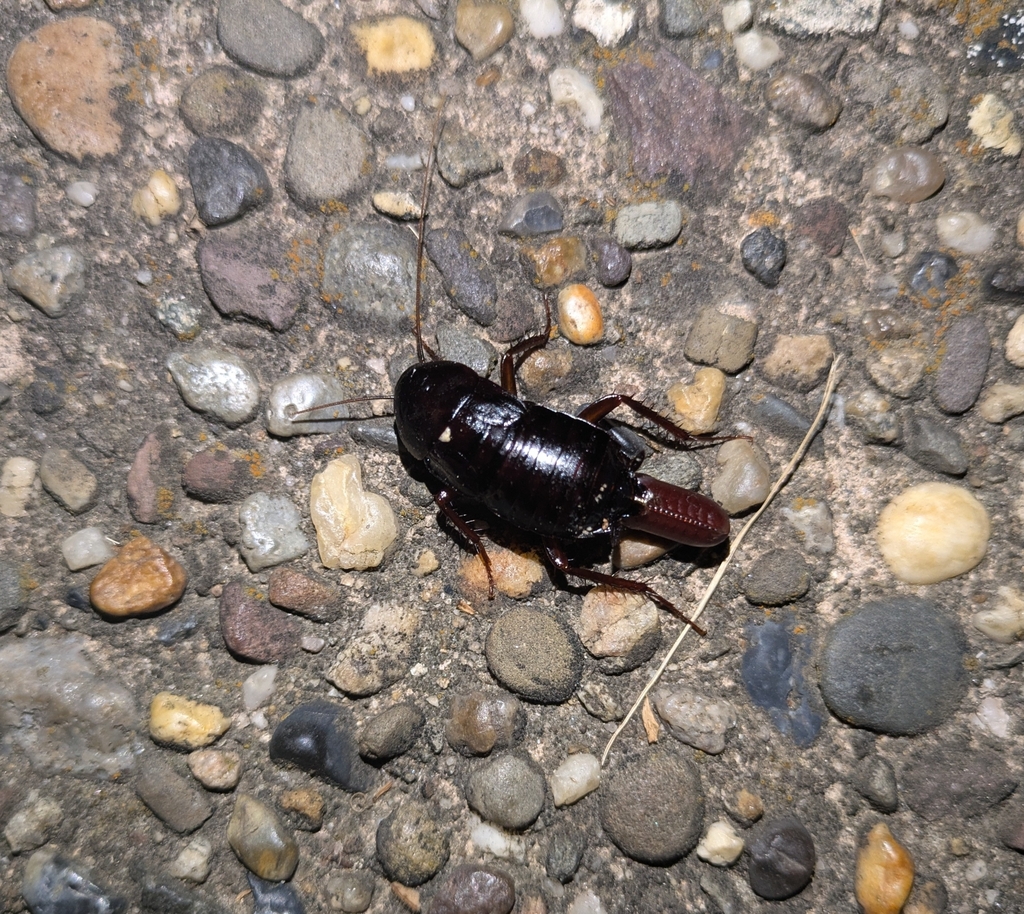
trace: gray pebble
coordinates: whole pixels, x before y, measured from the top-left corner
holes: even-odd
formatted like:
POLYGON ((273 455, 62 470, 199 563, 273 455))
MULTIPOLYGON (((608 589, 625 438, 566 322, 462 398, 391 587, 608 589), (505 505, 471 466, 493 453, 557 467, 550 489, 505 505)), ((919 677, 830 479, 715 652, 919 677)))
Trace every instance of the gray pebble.
POLYGON ((29 238, 36 232, 36 195, 33 177, 28 170, 14 166, 0 167, 0 235, 29 238))
POLYGON ((680 234, 683 222, 683 211, 679 203, 673 200, 652 202, 622 207, 617 214, 614 226, 615 239, 624 247, 633 250, 645 250, 662 247, 672 244, 680 234))
POLYGON ((14 854, 22 854, 30 850, 34 850, 47 842, 54 831, 63 821, 63 810, 57 801, 49 797, 40 797, 37 790, 32 790, 25 802, 9 819, 3 829, 3 835, 14 854))
POLYGON ((694 36, 705 26, 709 19, 710 7, 699 0, 661 0, 659 22, 661 31, 664 36, 670 38, 681 38, 694 36))
POLYGON ((576 635, 561 622, 541 612, 523 608, 514 608, 495 622, 487 636, 485 652, 490 670, 499 682, 514 693, 534 702, 557 704, 566 701, 578 687, 582 673, 582 648, 576 635))
POLYGON ((578 869, 589 843, 587 835, 579 828, 567 823, 561 823, 546 831, 548 843, 545 859, 545 868, 548 876, 562 883, 570 882, 578 869))
POLYGON ((321 290, 340 313, 377 321, 392 327, 404 326, 413 317, 415 302, 417 245, 413 233, 390 222, 377 218, 347 226, 329 238, 324 252, 321 290))
POLYGON ((425 717, 419 709, 410 704, 398 704, 384 711, 369 720, 358 735, 359 751, 362 757, 372 762, 383 762, 406 753, 413 745, 422 731, 425 724, 425 717))
POLYGON ((388 878, 408 886, 418 886, 436 875, 449 859, 449 834, 439 826, 440 818, 426 803, 406 798, 394 811, 380 822, 376 835, 377 856, 388 878))
POLYGON ((764 92, 769 106, 776 112, 799 126, 820 131, 834 125, 842 110, 842 100, 832 92, 819 77, 811 73, 797 73, 786 71, 770 81, 764 92))
POLYGON ((499 232, 523 238, 561 231, 563 224, 562 208, 555 197, 547 191, 535 191, 515 199, 510 209, 499 225, 499 232))
POLYGON ((879 812, 890 814, 898 809, 898 788, 895 771, 888 761, 876 755, 872 755, 862 761, 853 773, 853 787, 879 812))
POLYGON ((755 561, 741 579, 741 586, 746 597, 752 604, 766 606, 780 606, 795 601, 806 594, 811 584, 811 573, 809 565, 800 553, 790 549, 775 549, 764 554, 755 561))
POLYGON ((695 848, 701 833, 704 816, 704 794, 697 768, 689 759, 662 748, 652 748, 620 765, 602 787, 600 797, 600 820, 605 833, 626 855, 642 863, 668 866, 695 848))
POLYGON ((437 150, 437 168, 443 179, 453 187, 462 188, 472 182, 496 173, 502 170, 502 162, 498 153, 477 137, 464 133, 453 123, 449 122, 445 126, 437 150))
POLYGON ((722 313, 708 306, 700 311, 686 339, 684 354, 690 360, 699 364, 711 365, 729 374, 737 373, 745 367, 753 357, 759 326, 754 322, 722 313))
POLYGON ((250 872, 245 872, 252 892, 254 905, 253 914, 305 914, 305 908, 294 884, 290 882, 273 882, 262 879, 250 872))
POLYGON ((208 226, 220 225, 234 220, 269 200, 271 189, 267 174, 262 164, 243 147, 227 140, 213 137, 201 137, 192 146, 188 155, 188 172, 199 217, 208 226))
POLYGON ((251 76, 232 67, 224 66, 213 66, 204 71, 188 85, 182 95, 179 109, 185 123, 198 136, 232 135, 245 132, 255 125, 261 116, 265 99, 257 81, 251 76))
POLYGON ((208 348, 189 350, 171 354, 167 360, 167 366, 185 402, 193 409, 233 427, 243 424, 253 418, 259 405, 259 381, 246 361, 226 350, 208 348))
POLYGON ((902 442, 903 449, 911 459, 923 466, 934 471, 954 476, 964 475, 968 468, 968 458, 958 434, 954 430, 939 422, 925 416, 911 414, 905 418, 902 427, 902 442))
POLYGON ((213 808, 202 792, 196 789, 190 781, 179 775, 156 750, 148 750, 140 756, 138 763, 138 774, 135 785, 136 794, 156 816, 172 830, 181 834, 188 834, 199 828, 213 813, 213 808))
POLYGON ((339 873, 328 880, 326 886, 332 908, 350 914, 361 914, 369 908, 374 892, 374 874, 367 870, 348 870, 339 873))
POLYGON ((991 347, 988 331, 982 319, 972 314, 959 318, 949 327, 945 339, 945 351, 938 369, 933 390, 933 396, 938 406, 945 412, 956 415, 965 412, 976 402, 984 383, 991 347))
POLYGON ((272 385, 264 414, 264 419, 268 432, 280 438, 306 434, 324 434, 337 432, 349 427, 346 418, 351 414, 348 404, 333 405, 307 413, 301 411, 328 404, 335 404, 351 395, 351 391, 344 387, 338 379, 330 375, 301 372, 281 378, 272 385))
POLYGON ((791 404, 773 394, 765 394, 750 398, 746 406, 746 414, 752 422, 766 428, 774 434, 793 442, 800 442, 810 428, 811 421, 791 404))
POLYGON ((540 767, 527 756, 508 753, 490 760, 472 772, 465 787, 468 804, 486 820, 507 829, 519 830, 527 827, 536 820, 543 808, 546 795, 546 780, 540 767))
POLYGON ((68 450, 57 448, 48 448, 44 453, 39 466, 39 477, 45 490, 51 495, 69 512, 76 515, 84 512, 95 504, 98 491, 98 484, 96 476, 68 450))
POLYGON ((336 201, 352 199, 368 180, 372 172, 371 145, 357 121, 337 103, 327 98, 318 98, 301 108, 292 128, 284 164, 286 181, 289 192, 301 206, 311 209, 336 201))
POLYGON ((724 699, 717 699, 679 685, 662 684, 652 695, 652 701, 660 719, 665 723, 670 733, 682 742, 709 754, 720 754, 724 749, 727 732, 736 725, 736 714, 734 706, 724 699))
POLYGON ((438 354, 444 359, 466 365, 483 377, 489 376, 494 371, 499 357, 494 347, 488 342, 464 331, 449 323, 441 323, 436 330, 438 354))
POLYGON ((172 294, 160 296, 155 303, 154 314, 158 321, 169 330, 180 340, 184 341, 192 339, 198 334, 201 325, 202 307, 189 298, 172 294))
POLYGON ((489 265, 474 249, 465 233, 458 229, 432 229, 425 235, 425 245, 428 256, 442 275, 447 294, 466 315, 482 326, 490 326, 496 319, 497 288, 494 276, 489 265))
POLYGON ((596 275, 599 282, 603 285, 610 288, 622 285, 629 278, 632 268, 632 256, 628 250, 612 238, 601 238, 592 243, 592 251, 596 266, 596 275))
POLYGON ((785 241, 774 233, 767 227, 762 227, 749 234, 742 240, 740 248, 741 257, 744 268, 760 282, 771 289, 778 285, 787 257, 787 247, 785 241))
POLYGON ((223 0, 218 5, 217 36, 226 53, 240 64, 266 76, 279 77, 291 77, 310 72, 324 54, 325 42, 320 32, 300 14, 291 10, 278 0, 223 0))
POLYGON ((111 893, 103 887, 94 882, 89 870, 74 860, 66 857, 52 848, 43 848, 32 854, 26 865, 22 882, 22 895, 32 914, 121 914, 129 909, 126 900, 111 893))
POLYGON ((249 496, 243 501, 238 510, 241 530, 239 549, 249 569, 255 572, 296 559, 308 551, 309 543, 301 529, 303 517, 290 499, 285 496, 274 496, 260 492, 249 496))
POLYGON ((927 821, 972 818, 983 815, 1013 792, 1019 780, 1008 765, 1005 752, 968 745, 927 747, 914 753, 901 769, 900 782, 908 807, 927 821))
POLYGON ((820 663, 820 686, 826 704, 837 717, 853 725, 893 735, 913 735, 936 727, 955 713, 967 689, 967 676, 963 665, 966 643, 958 625, 926 600, 914 597, 896 597, 874 602, 841 619, 827 635, 820 663))
POLYGON ((9 270, 6 277, 8 286, 50 317, 56 317, 62 314, 71 300, 85 289, 84 277, 86 266, 83 256, 72 246, 58 246, 28 254, 18 260, 9 270))
POLYGON ((584 683, 577 692, 576 696, 580 703, 591 716, 605 723, 622 720, 625 715, 625 710, 605 683, 599 680, 592 679, 584 683))
POLYGON ((959 265, 953 257, 943 252, 931 251, 923 251, 916 259, 910 270, 910 287, 930 304, 940 304, 948 298, 947 284, 959 271, 959 265))

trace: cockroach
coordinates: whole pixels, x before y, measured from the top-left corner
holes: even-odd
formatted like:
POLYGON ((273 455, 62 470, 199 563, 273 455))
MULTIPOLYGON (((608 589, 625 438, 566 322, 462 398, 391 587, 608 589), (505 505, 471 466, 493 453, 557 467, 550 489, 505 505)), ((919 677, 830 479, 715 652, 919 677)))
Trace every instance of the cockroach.
POLYGON ((548 562, 560 573, 647 597, 703 633, 677 606, 643 582, 572 564, 562 546, 602 538, 613 547, 624 530, 635 530, 688 546, 712 547, 728 539, 731 524, 726 510, 710 498, 639 472, 645 454, 626 447, 621 436, 613 432, 607 420, 611 411, 624 406, 686 445, 724 439, 697 439, 643 402, 623 393, 600 398, 574 415, 519 398, 515 373, 528 356, 545 346, 550 336, 550 304, 546 301, 548 330, 513 345, 500 360, 500 385, 480 376, 466 365, 442 359, 423 341, 421 312, 423 248, 428 197, 437 133, 435 128, 421 200, 415 310, 417 361, 401 374, 393 392, 395 428, 401 450, 436 483, 432 488, 437 507, 482 558, 493 599, 495 587, 491 565, 483 540, 460 509, 466 501, 485 510, 499 522, 542 541, 548 562))

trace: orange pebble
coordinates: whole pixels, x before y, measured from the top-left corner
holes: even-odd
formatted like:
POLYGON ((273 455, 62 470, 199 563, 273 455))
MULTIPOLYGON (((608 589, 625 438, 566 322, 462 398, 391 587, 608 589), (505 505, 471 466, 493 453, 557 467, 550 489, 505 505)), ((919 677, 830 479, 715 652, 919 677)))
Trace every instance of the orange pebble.
POLYGON ((604 334, 603 318, 600 304, 594 294, 585 284, 573 284, 562 290, 558 297, 558 324, 560 332, 571 342, 578 345, 589 345, 600 341, 604 334))
POLYGON ((908 851, 896 841, 886 824, 880 822, 868 834, 866 843, 858 852, 856 872, 856 897, 866 914, 899 914, 910 893, 914 878, 914 862, 908 851))

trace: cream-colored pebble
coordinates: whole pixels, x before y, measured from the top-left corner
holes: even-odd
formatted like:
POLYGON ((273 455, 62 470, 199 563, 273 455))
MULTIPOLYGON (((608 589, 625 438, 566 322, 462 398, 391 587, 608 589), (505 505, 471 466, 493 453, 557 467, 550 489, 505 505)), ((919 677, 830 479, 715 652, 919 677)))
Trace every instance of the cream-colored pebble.
POLYGON ((1000 424, 1024 412, 1024 385, 1009 384, 1002 382, 997 382, 987 389, 982 397, 978 407, 980 415, 988 422, 995 424, 1000 424))
POLYGON ((1018 590, 1007 586, 1000 586, 997 591, 998 598, 995 607, 977 612, 972 618, 973 626, 991 639, 1001 643, 1009 644, 1024 639, 1024 598, 1018 590))
POLYGON ((180 195, 173 178, 163 169, 157 169, 151 175, 146 185, 135 193, 132 200, 132 211, 152 227, 158 227, 164 217, 176 215, 180 211, 181 203, 180 195))
POLYGON ((876 531, 876 536, 883 558, 896 578, 910 584, 931 584, 963 574, 976 566, 986 553, 991 526, 987 509, 966 489, 948 483, 930 482, 911 487, 892 500, 880 513, 876 531))
POLYGON ((707 434, 714 430, 726 388, 726 375, 717 368, 706 367, 700 369, 695 373, 693 382, 689 384, 678 383, 669 388, 667 395, 678 417, 680 426, 692 434, 707 434))
POLYGON ((729 866, 738 859, 744 848, 744 841, 729 822, 725 820, 718 820, 710 825, 697 846, 696 851, 698 857, 715 866, 729 866))
POLYGON ((155 741, 184 749, 198 749, 209 745, 226 732, 230 725, 230 721, 217 706, 197 702, 169 692, 159 692, 152 700, 150 708, 149 731, 155 741))
POLYGON ((572 284, 560 291, 557 301, 557 319, 559 330, 564 337, 576 345, 591 345, 600 341, 604 335, 604 323, 600 304, 596 296, 590 288, 583 284, 572 284))
MULTIPOLYGON (((1016 367, 1024 368, 1024 315, 1020 315, 1016 320, 1007 337, 1005 344, 1005 355, 1007 360, 1016 367)), ((1024 246, 1023 240, 1020 246, 1024 246)))
POLYGON ((567 757, 552 774, 549 781, 555 806, 559 807, 573 804, 597 788, 600 782, 600 762, 597 757, 589 753, 576 753, 567 757))

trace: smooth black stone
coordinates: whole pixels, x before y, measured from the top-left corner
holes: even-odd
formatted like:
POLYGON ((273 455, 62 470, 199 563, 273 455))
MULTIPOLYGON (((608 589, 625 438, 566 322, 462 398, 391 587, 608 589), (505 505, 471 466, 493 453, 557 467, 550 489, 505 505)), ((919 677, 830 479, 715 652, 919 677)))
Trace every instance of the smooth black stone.
POLYGON ((305 908, 296 890, 290 882, 276 883, 261 879, 250 872, 245 872, 253 894, 254 906, 253 914, 305 914, 305 908))
POLYGON ((763 829, 748 845, 750 860, 748 876, 751 889, 760 897, 771 900, 780 900, 791 897, 801 891, 811 880, 816 862, 816 857, 813 838, 803 824, 795 818, 786 817, 766 824, 763 829))
POLYGON ((923 416, 909 415, 904 422, 902 431, 903 449, 912 460, 929 469, 949 475, 958 476, 962 475, 968 470, 968 458, 957 433, 941 423, 923 416))
POLYGON ((570 882, 579 868, 584 853, 588 845, 587 837, 581 829, 568 825, 551 830, 545 862, 545 866, 548 876, 564 884, 570 882))
POLYGON ((770 288, 778 285, 787 257, 787 247, 785 241, 776 235, 766 226, 747 235, 741 242, 741 258, 745 269, 764 285, 770 288))
POLYGON ((58 853, 49 847, 34 852, 25 867, 22 889, 22 895, 32 914, 123 914, 128 908, 126 900, 109 892, 93 881, 88 870, 77 862, 58 853))
POLYGON ((321 700, 302 705, 293 710, 275 729, 269 747, 270 758, 275 761, 291 763, 303 770, 318 775, 352 792, 364 791, 372 784, 374 770, 359 758, 353 724, 349 714, 342 708, 327 701, 321 700))
POLYGON ((198 213, 203 222, 208 225, 219 225, 233 220, 270 199, 271 188, 267 174, 262 165, 243 147, 224 139, 205 137, 194 142, 188 154, 188 170, 198 213))
POLYGON ((911 289, 930 301, 944 301, 947 296, 946 285, 959 271, 959 267, 955 259, 948 254, 929 250, 921 253, 911 267, 910 278, 911 289))
POLYGON ((827 636, 820 663, 820 688, 826 704, 837 717, 851 725, 894 735, 913 735, 934 728, 953 715, 967 690, 968 680, 963 663, 967 643, 954 617, 940 612, 932 603, 916 597, 897 597, 873 602, 837 622, 827 636))
POLYGON ((91 610, 91 602, 89 596, 89 589, 88 585, 82 585, 73 588, 69 588, 65 595, 64 601, 70 607, 81 610, 91 610))

